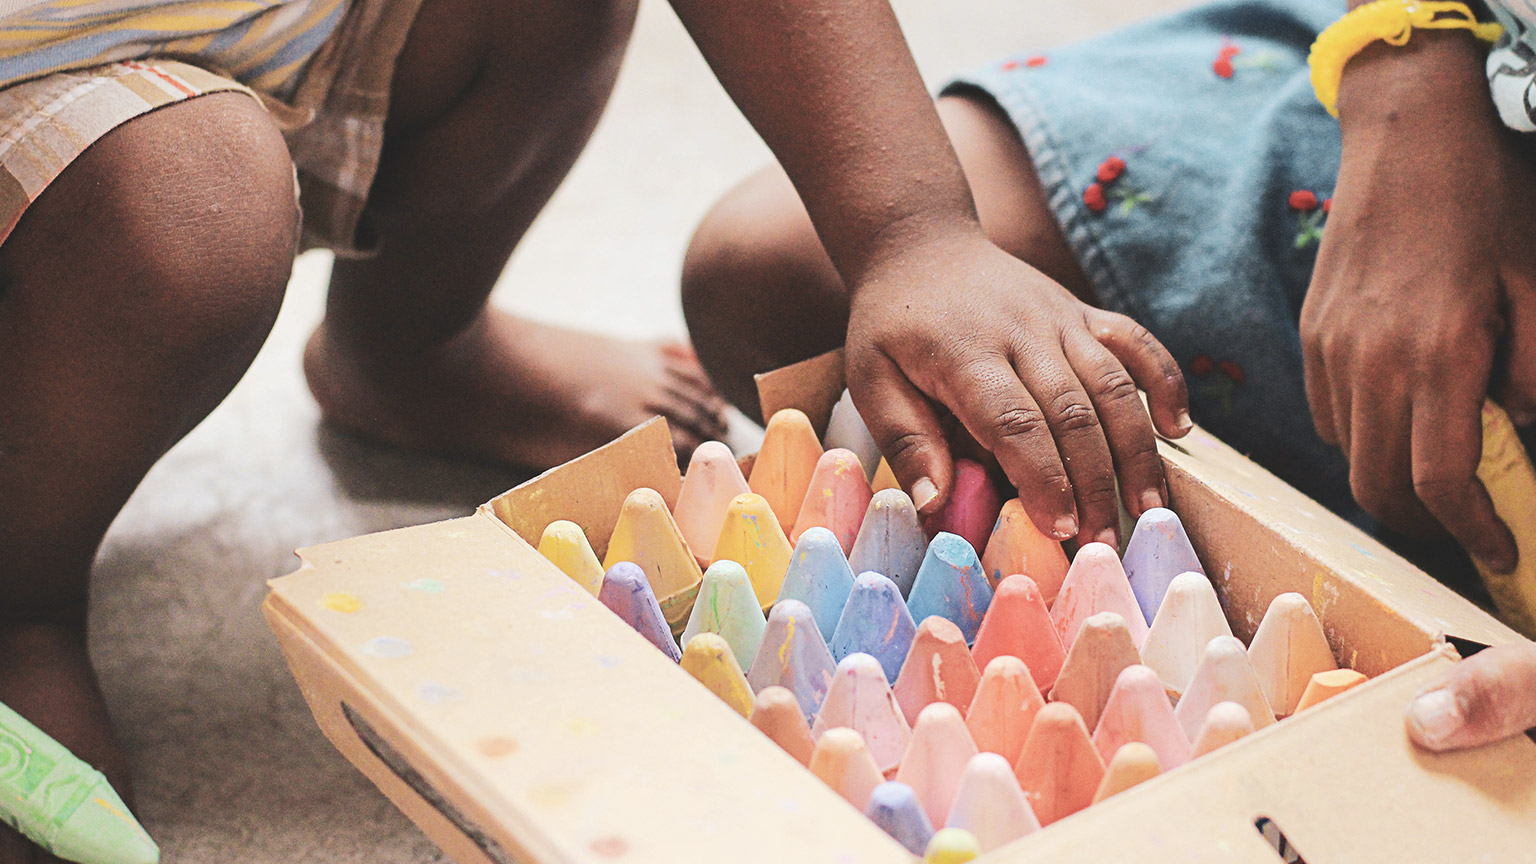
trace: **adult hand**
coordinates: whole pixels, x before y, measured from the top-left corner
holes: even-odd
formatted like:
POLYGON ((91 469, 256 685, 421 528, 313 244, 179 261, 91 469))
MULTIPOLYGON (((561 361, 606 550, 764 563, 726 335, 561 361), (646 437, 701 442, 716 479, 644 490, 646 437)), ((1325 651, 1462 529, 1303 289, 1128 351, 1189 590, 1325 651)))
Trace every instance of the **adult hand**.
POLYGON ((1125 506, 1133 515, 1169 501, 1153 431, 1176 438, 1190 430, 1185 384, 1176 362, 1146 329, 1124 316, 1089 307, 1040 272, 995 246, 979 232, 953 232, 914 246, 867 269, 853 291, 846 357, 850 392, 899 480, 910 490, 919 509, 929 513, 949 496, 953 468, 940 421, 939 405, 951 411, 973 437, 994 454, 1038 527, 1059 539, 1114 541, 1117 530, 1116 475, 1125 506), (1138 386, 1147 393, 1151 419, 1138 393, 1138 386))
POLYGON ((1429 750, 1442 751, 1472 747, 1514 736, 1536 726, 1536 643, 1527 642, 1486 649, 1454 666, 1442 682, 1416 696, 1407 710, 1406 723, 1409 736, 1416 744, 1429 750))

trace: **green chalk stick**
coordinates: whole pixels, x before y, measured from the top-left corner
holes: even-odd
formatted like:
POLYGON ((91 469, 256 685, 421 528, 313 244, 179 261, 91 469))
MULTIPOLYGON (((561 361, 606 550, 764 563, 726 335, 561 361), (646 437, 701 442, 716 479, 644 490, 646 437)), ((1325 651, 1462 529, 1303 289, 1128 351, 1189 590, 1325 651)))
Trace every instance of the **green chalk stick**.
POLYGON ((0 819, 57 857, 83 864, 158 864, 160 850, 129 811, 103 775, 5 705, 0 702, 0 819))

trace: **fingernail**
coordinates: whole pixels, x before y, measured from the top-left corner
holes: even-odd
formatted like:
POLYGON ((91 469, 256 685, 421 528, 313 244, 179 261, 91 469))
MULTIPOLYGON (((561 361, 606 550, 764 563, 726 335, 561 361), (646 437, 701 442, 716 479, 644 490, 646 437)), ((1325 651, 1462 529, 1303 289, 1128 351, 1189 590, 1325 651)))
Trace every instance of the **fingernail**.
POLYGON ((1054 533, 1058 539, 1068 539, 1075 536, 1078 530, 1078 524, 1077 520, 1074 516, 1068 515, 1059 518, 1055 524, 1054 533))
POLYGON ((1097 542, 1103 543, 1115 549, 1118 549, 1118 539, 1117 532, 1113 529, 1104 529, 1093 539, 1097 542))
POLYGON ((1159 491, 1152 489, 1148 489, 1141 494, 1140 501, 1141 508, 1143 513, 1151 509, 1163 507, 1163 498, 1159 491))
POLYGON ((913 501, 916 508, 921 511, 937 497, 938 493, 936 486, 929 477, 921 477, 913 485, 911 491, 913 501))
POLYGON ((1446 742, 1462 728, 1464 722, 1455 698, 1450 689, 1442 688, 1422 694, 1411 702, 1408 712, 1409 719, 1424 742, 1437 747, 1446 742))
POLYGON ((1510 411, 1509 416, 1514 425, 1521 427, 1529 426, 1536 422, 1536 412, 1526 411, 1510 411))
POLYGON ((1181 410, 1177 416, 1176 420, 1180 428, 1184 433, 1192 430, 1193 424, 1190 414, 1187 410, 1181 410))

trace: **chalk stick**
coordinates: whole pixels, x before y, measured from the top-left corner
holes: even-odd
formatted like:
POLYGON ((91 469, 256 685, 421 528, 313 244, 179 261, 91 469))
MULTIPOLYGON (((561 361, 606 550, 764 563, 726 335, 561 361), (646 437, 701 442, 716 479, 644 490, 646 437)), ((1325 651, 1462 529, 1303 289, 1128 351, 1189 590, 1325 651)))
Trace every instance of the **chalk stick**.
POLYGON ((744 718, 750 716, 753 705, 753 694, 727 641, 717 633, 701 632, 690 639, 683 649, 680 666, 744 718))
POLYGON ((930 841, 923 858, 924 864, 964 864, 979 857, 981 850, 976 837, 963 829, 946 827, 936 832, 930 841))
POLYGON ((1164 770, 1153 748, 1143 742, 1131 741, 1118 748, 1109 761, 1104 777, 1093 798, 1094 804, 1159 775, 1164 770))
POLYGON ((980 680, 980 673, 958 627, 946 619, 931 615, 919 624, 906 659, 893 686, 893 690, 909 723, 915 723, 922 708, 936 702, 947 702, 963 713, 968 710, 980 680))
POLYGON ((784 687, 770 686, 764 688, 755 696, 749 722, 803 765, 808 765, 814 748, 808 723, 793 693, 784 687))
POLYGON ((889 683, 896 680, 916 634, 916 626, 894 583, 880 574, 871 572, 858 575, 829 645, 833 658, 839 661, 855 653, 869 654, 880 662, 889 683))
POLYGON ((8 824, 46 851, 62 859, 87 864, 156 864, 161 857, 158 848, 102 774, 6 705, 0 704, 0 822, 8 824))
POLYGON ((682 632, 703 574, 696 559, 687 545, 660 494, 651 489, 642 487, 631 492, 626 498, 609 542, 604 567, 610 570, 617 563, 626 561, 638 565, 645 573, 666 620, 675 635, 682 632))
POLYGON ((957 790, 966 764, 978 751, 959 711, 948 703, 938 702, 927 706, 919 713, 895 779, 914 788, 932 824, 944 824, 957 790))
POLYGON ((857 731, 863 738, 882 773, 896 769, 904 754, 910 734, 909 727, 891 691, 879 662, 868 654, 854 653, 839 662, 831 685, 812 726, 813 738, 819 739, 829 728, 847 727, 857 731))
POLYGON ((1338 669, 1337 664, 1321 624, 1307 599, 1299 593, 1287 592, 1276 596, 1271 602, 1249 646, 1248 654, 1270 706, 1280 718, 1296 712, 1304 693, 1314 674, 1338 669))
POLYGON ((787 600, 774 607, 768 618, 763 638, 748 670, 748 681, 756 692, 775 685, 789 690, 795 697, 808 721, 819 710, 833 679, 835 663, 809 609, 798 600, 787 600))
POLYGON ((1067 703, 1046 704, 1037 714, 1023 750, 1015 766, 1016 775, 1041 825, 1046 826, 1088 806, 1102 780, 1104 764, 1075 708, 1067 703))
POLYGON ((1190 741, 1176 717, 1157 673, 1148 667, 1138 664, 1127 667, 1120 673, 1093 734, 1093 743, 1107 763, 1123 745, 1134 741, 1146 744, 1156 752, 1159 764, 1165 771, 1177 767, 1190 759, 1190 741))
POLYGON ((610 567, 605 575, 598 595, 599 601, 675 662, 681 660, 681 652, 664 617, 645 572, 636 564, 622 560, 610 567))
POLYGON ((930 515, 925 523, 925 529, 930 536, 936 536, 942 531, 962 536, 976 551, 984 548, 996 523, 1002 505, 1000 497, 985 468, 971 459, 959 458, 954 461, 954 478, 951 494, 942 507, 930 515))
POLYGON ((1275 718, 1244 647, 1236 637, 1219 636, 1208 644, 1189 687, 1181 698, 1175 712, 1187 736, 1195 738, 1211 706, 1223 701, 1235 702, 1247 710, 1257 730, 1275 723, 1275 718))
POLYGON ((1296 708, 1296 712, 1306 709, 1367 681, 1367 675, 1346 668, 1314 673, 1311 678, 1296 708))
POLYGON ((1004 654, 990 661, 983 672, 976 693, 966 714, 968 728, 980 750, 997 753, 1013 764, 1018 760, 1036 715, 1045 703, 1026 665, 1016 657, 1004 654))
POLYGON ((716 547, 714 560, 733 560, 746 570, 760 604, 765 611, 774 603, 781 588, 793 550, 769 504, 761 495, 750 493, 732 498, 716 547))
POLYGON ((537 551, 583 588, 595 596, 601 587, 604 570, 580 526, 567 520, 556 520, 544 528, 537 551))
POLYGON ((901 782, 887 781, 876 787, 870 797, 864 814, 906 849, 916 855, 922 855, 934 832, 932 824, 912 788, 901 782))
POLYGON ((958 535, 940 531, 930 543, 908 598, 908 605, 914 618, 920 620, 931 615, 938 615, 957 623, 969 644, 974 643, 983 618, 992 601, 992 591, 971 544, 958 535))
POLYGON ((793 550, 782 585, 777 596, 777 602, 794 599, 805 603, 810 609, 824 638, 830 640, 854 586, 854 577, 840 544, 830 530, 818 527, 810 529, 801 535, 793 550))
POLYGON ((1065 652, 1042 596, 1031 578, 1021 574, 1006 577, 1001 581, 978 630, 972 650, 977 666, 982 669, 996 656, 1011 655, 1021 658, 1028 667, 1042 693, 1048 693, 1057 680, 1065 658, 1065 652))
POLYGON ((763 441, 753 465, 748 481, 751 491, 764 497, 781 526, 794 526, 812 476, 823 449, 809 420, 804 413, 794 409, 782 409, 769 418, 763 441))
POLYGON ((824 447, 829 450, 839 448, 846 449, 855 453, 866 473, 866 480, 872 479, 882 456, 878 446, 853 401, 850 393, 845 389, 831 412, 826 433, 823 440, 824 447))
POLYGON ((1114 612, 1122 616, 1138 650, 1146 639, 1148 627, 1114 549, 1104 543, 1092 542, 1082 546, 1074 558, 1055 602, 1051 609, 1051 615, 1065 648, 1069 649, 1084 621, 1089 617, 1100 612, 1114 612))
POLYGON ((1138 654, 1122 616, 1112 612, 1101 612, 1086 619, 1063 665, 1062 670, 1050 694, 1052 700, 1070 703, 1078 709, 1087 727, 1096 727, 1120 673, 1126 668, 1139 662, 1138 654))
POLYGON ((1053 603, 1067 574, 1069 562, 1060 542, 1040 532, 1027 515, 1019 499, 1013 498, 1003 504, 981 558, 984 570, 994 587, 1005 577, 1016 574, 1026 575, 1035 581, 1047 605, 1053 603))
POLYGON ((882 458, 871 481, 872 491, 876 493, 888 489, 898 489, 902 488, 887 460, 882 458))
POLYGON ((721 635, 729 644, 734 657, 747 664, 756 656, 767 623, 745 570, 734 561, 722 560, 711 565, 705 573, 693 608, 681 639, 685 647, 695 635, 708 632, 721 635))
POLYGON ((856 572, 876 571, 895 581, 904 598, 908 596, 925 556, 927 543, 916 509, 908 495, 899 489, 886 489, 874 494, 865 513, 848 560, 856 572))
POLYGON ((674 519, 701 567, 706 567, 714 559, 716 547, 730 502, 737 496, 751 492, 734 456, 726 445, 717 441, 710 441, 702 444, 692 453, 673 512, 674 519))
POLYGON ((1180 573, 1193 572, 1204 575, 1205 571, 1197 557, 1179 518, 1172 510, 1160 507, 1148 509, 1140 516, 1127 544, 1123 561, 1124 568, 1143 615, 1144 623, 1152 622, 1170 583, 1180 573))
POLYGON ((826 451, 819 458, 790 536, 791 542, 796 541, 809 528, 821 526, 833 532, 845 553, 850 551, 872 497, 872 493, 856 455, 851 451, 841 448, 826 451))
POLYGON ((972 757, 966 764, 944 826, 969 831, 976 839, 981 852, 986 853, 1039 829, 1040 825, 1007 760, 997 753, 983 752, 972 757))
POLYGON ((856 808, 864 811, 875 788, 884 782, 884 778, 863 737, 852 728, 836 727, 827 730, 818 738, 809 763, 809 770, 856 808))
POLYGON ((1236 702, 1224 701, 1211 706, 1194 738, 1191 750, 1191 760, 1235 741, 1255 731, 1253 722, 1247 710, 1236 702))
POLYGON ((1141 648, 1141 662, 1157 671, 1171 697, 1178 699, 1187 688, 1210 640, 1220 636, 1232 636, 1231 630, 1211 582, 1204 574, 1191 572, 1178 575, 1171 581, 1141 648))

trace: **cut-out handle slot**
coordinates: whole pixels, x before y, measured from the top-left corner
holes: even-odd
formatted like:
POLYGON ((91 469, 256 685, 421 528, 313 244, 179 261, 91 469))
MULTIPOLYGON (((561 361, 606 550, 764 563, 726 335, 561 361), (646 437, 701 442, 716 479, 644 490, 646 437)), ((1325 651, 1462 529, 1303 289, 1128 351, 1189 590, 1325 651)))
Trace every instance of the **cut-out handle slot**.
POLYGON ((1287 838, 1284 833, 1274 821, 1268 817, 1260 816, 1254 823, 1256 828, 1268 843, 1273 847, 1284 864, 1306 864, 1305 860, 1287 838))

